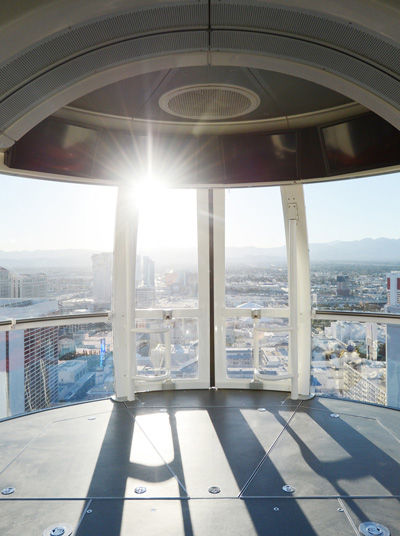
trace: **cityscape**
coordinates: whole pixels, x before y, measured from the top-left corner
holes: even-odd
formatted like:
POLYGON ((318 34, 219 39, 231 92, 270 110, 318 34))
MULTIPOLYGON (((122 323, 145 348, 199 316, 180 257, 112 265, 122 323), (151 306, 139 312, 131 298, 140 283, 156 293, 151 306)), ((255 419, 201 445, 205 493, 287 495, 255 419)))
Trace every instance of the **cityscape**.
MULTIPOLYGON (((7 413, 14 415, 63 403, 101 398, 112 394, 114 378, 112 329, 110 323, 96 323, 0 331, 0 364, 3 360, 8 371, 9 408, 0 408, 3 416, 7 413)), ((369 322, 312 320, 312 389, 316 393, 398 406, 397 393, 389 393, 387 365, 395 344, 400 344, 396 326, 369 322)), ((112 285, 112 253, 103 252, 91 255, 91 269, 67 268, 37 269, 18 271, 0 266, 0 319, 41 317, 82 313, 108 312, 111 307, 112 285)), ((323 310, 400 313, 397 264, 314 262, 311 267, 311 292, 313 309, 323 310)), ((244 259, 226 262, 226 308, 255 309, 267 308, 285 309, 288 305, 287 268, 285 262, 268 262, 251 264, 244 259)), ((151 256, 141 254, 136 258, 136 309, 159 309, 196 308, 198 304, 198 277, 196 268, 174 269, 174 263, 157 263, 151 256)), ((254 320, 249 317, 235 316, 226 320, 226 372, 228 378, 252 380, 254 376, 254 320)), ((259 325, 261 329, 258 338, 259 355, 258 374, 264 380, 288 373, 289 333, 284 331, 288 320, 284 318, 263 318, 259 325)), ((170 373, 172 378, 196 378, 198 371, 198 323, 196 318, 173 319, 171 324, 170 373)), ((136 354, 138 380, 166 374, 167 348, 164 334, 140 333, 140 328, 161 327, 162 321, 137 319, 136 354)))

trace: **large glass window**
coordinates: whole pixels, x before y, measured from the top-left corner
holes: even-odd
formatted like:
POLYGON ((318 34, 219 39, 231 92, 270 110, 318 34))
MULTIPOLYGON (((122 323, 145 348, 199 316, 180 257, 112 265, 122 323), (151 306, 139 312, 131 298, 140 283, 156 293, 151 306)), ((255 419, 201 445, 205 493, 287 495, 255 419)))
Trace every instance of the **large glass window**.
POLYGON ((197 233, 197 209, 196 190, 165 189, 157 187, 138 191, 139 222, 138 233, 138 252, 136 262, 136 308, 141 309, 169 309, 197 307, 198 303, 197 233))
POLYGON ((111 295, 112 256, 116 199, 116 188, 103 186, 87 185, 1 176, 2 198, 2 214, 0 222, 0 319, 32 317, 104 310, 110 309, 111 295))
POLYGON ((226 265, 226 306, 250 309, 266 307, 286 307, 288 303, 288 287, 286 246, 280 187, 258 187, 256 188, 242 188, 226 190, 225 215, 226 249, 225 253, 226 265))
POLYGON ((387 356, 391 358, 392 347, 386 348, 387 334, 399 328, 373 323, 366 323, 343 321, 328 321, 318 320, 313 322, 311 382, 312 390, 316 393, 327 396, 340 397, 366 402, 381 404, 398 405, 395 399, 398 395, 396 387, 397 381, 395 374, 390 380, 387 376, 387 356))
POLYGON ((198 349, 199 345, 198 328, 198 320, 191 318, 174 319, 167 328, 163 322, 156 320, 137 319, 136 324, 136 349, 137 379, 157 379, 157 376, 162 376, 169 372, 172 378, 196 378, 198 374, 198 349), (168 338, 165 329, 169 329, 168 338), (145 332, 152 329, 152 333, 145 332), (168 354, 168 343, 170 350, 168 354))
POLYGON ((392 312, 400 311, 400 301, 397 301, 397 277, 391 282, 396 286, 396 291, 391 294, 389 289, 391 274, 400 270, 400 229, 398 225, 398 200, 400 193, 400 174, 393 174, 366 178, 305 185, 305 193, 310 249, 311 271, 311 282, 313 301, 318 309, 331 309, 366 311, 382 311, 392 306, 392 312))
POLYGON ((0 332, 0 386, 0 418, 52 407, 64 404, 109 397, 114 391, 113 341, 111 324, 106 323, 71 325, 17 329, 0 332))

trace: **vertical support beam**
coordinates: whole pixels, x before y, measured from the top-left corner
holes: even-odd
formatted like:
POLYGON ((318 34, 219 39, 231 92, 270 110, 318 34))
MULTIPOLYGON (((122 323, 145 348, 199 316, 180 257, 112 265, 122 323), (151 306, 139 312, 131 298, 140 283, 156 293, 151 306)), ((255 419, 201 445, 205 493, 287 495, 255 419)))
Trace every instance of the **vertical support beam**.
POLYGON ((225 216, 225 189, 213 189, 213 210, 214 214, 213 237, 214 242, 213 246, 214 252, 214 328, 216 385, 226 380, 226 366, 225 313, 225 216))
POLYGON ((4 332, 0 332, 0 419, 4 418, 9 416, 9 399, 8 376, 8 357, 6 353, 6 342, 7 332, 3 331, 4 332))
POLYGON ((132 188, 126 185, 120 185, 118 193, 115 232, 113 268, 113 312, 112 316, 113 328, 115 383, 116 399, 121 400, 134 400, 134 383, 132 378, 136 375, 136 367, 135 334, 131 331, 135 326, 135 308, 136 302, 135 285, 138 215, 136 206, 134 202, 132 188))
POLYGON ((199 311, 199 353, 198 378, 202 386, 209 386, 210 374, 210 259, 209 214, 209 191, 205 189, 199 189, 197 192, 197 223, 198 245, 198 291, 199 303, 198 307, 199 311))
POLYGON ((292 397, 305 396, 310 394, 311 337, 311 307, 310 284, 310 268, 304 194, 302 185, 295 185, 281 186, 282 203, 284 216, 288 258, 289 297, 290 323, 293 327, 291 343, 294 352, 293 359, 294 368, 292 372, 297 374, 297 381, 298 390, 296 394, 296 378, 292 382, 293 388, 292 397))
POLYGON ((297 208, 297 204, 289 204, 287 213, 288 221, 287 247, 288 255, 288 280, 289 298, 290 320, 291 331, 290 332, 289 357, 289 371, 292 376, 292 387, 291 398, 297 401, 299 393, 298 383, 299 385, 298 349, 298 282, 297 259, 297 223, 298 217, 297 208))

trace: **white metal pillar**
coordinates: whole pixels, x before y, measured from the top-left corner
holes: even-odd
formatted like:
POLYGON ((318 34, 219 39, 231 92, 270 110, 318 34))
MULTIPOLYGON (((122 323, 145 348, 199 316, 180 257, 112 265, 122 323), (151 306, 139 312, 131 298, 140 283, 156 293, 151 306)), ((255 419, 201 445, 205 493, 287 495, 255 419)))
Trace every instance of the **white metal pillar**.
POLYGON ((135 387, 133 379, 136 375, 136 364, 135 333, 131 331, 135 326, 135 304, 136 300, 135 289, 136 258, 137 242, 138 214, 131 187, 126 185, 119 186, 117 205, 113 265, 113 306, 112 310, 115 386, 116 397, 120 400, 134 400, 135 387))
POLYGON ((198 282, 199 316, 198 320, 199 324, 199 344, 198 357, 199 361, 198 370, 198 388, 205 388, 209 387, 210 366, 210 305, 210 278, 210 267, 209 252, 210 248, 209 225, 209 209, 208 190, 200 188, 197 192, 197 227, 198 241, 197 245, 198 251, 198 282))
POLYGON ((296 185, 281 186, 282 203, 285 222, 288 264, 289 299, 291 334, 290 347, 293 379, 292 380, 292 398, 296 398, 310 395, 311 336, 311 307, 310 284, 310 269, 305 204, 304 200, 303 185, 296 185))
POLYGON ((213 239, 214 271, 214 304, 210 304, 214 307, 214 337, 215 359, 215 373, 216 385, 220 386, 226 382, 226 343, 225 332, 226 328, 225 309, 225 189, 213 189, 213 239))

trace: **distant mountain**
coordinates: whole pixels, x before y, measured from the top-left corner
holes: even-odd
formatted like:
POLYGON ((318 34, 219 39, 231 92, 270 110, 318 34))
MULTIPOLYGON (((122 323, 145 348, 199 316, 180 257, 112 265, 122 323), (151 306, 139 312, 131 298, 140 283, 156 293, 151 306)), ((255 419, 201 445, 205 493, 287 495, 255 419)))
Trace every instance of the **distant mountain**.
MULTIPOLYGON (((354 241, 337 241, 326 243, 318 243, 310 244, 310 257, 311 261, 318 262, 328 261, 329 262, 388 262, 400 263, 400 239, 377 238, 379 239, 365 238, 365 239, 354 241)), ((228 248, 227 253, 227 262, 236 263, 246 259, 253 264, 258 264, 264 262, 278 262, 284 260, 286 256, 286 248, 284 246, 276 248, 251 248, 247 247, 241 248, 228 248)))
POLYGON ((310 260, 319 261, 325 260, 330 261, 353 261, 376 262, 396 262, 400 263, 400 239, 376 238, 378 239, 367 238, 355 241, 338 241, 327 243, 310 244, 310 260))
MULTIPOLYGON (((357 262, 400 263, 400 239, 380 238, 376 239, 367 238, 356 241, 339 241, 310 244, 310 257, 312 262, 357 262)), ((91 271, 91 259, 92 255, 99 252, 94 250, 70 250, 5 251, 0 251, 0 266, 11 270, 22 271, 26 269, 32 270, 59 269, 91 271)), ((226 250, 226 261, 230 264, 249 264, 253 266, 261 266, 265 263, 280 263, 286 259, 286 250, 285 246, 271 248, 243 247, 231 247, 226 250)), ((169 269, 172 265, 178 269, 194 269, 197 258, 197 249, 148 249, 144 254, 150 256, 155 262, 159 269, 169 269)))
POLYGON ((67 250, 46 250, 24 251, 0 251, 0 266, 10 270, 14 270, 23 271, 24 269, 35 270, 33 271, 52 268, 58 269, 62 268, 83 270, 86 271, 91 270, 91 256, 97 252, 93 250, 87 250, 69 249, 67 250))

